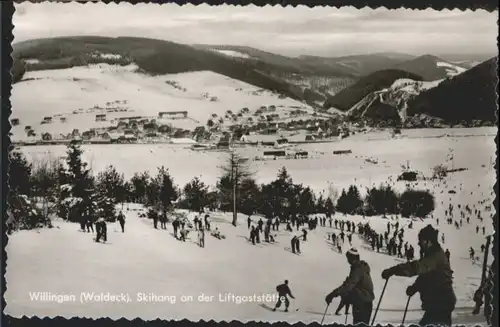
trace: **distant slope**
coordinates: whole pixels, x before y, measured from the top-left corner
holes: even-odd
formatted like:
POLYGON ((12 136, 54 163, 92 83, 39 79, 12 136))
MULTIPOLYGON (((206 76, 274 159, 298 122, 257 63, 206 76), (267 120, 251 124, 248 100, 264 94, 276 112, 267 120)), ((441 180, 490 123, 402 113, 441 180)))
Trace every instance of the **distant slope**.
MULTIPOLYGON (((295 73, 290 67, 285 67, 261 61, 255 62, 243 61, 236 57, 226 56, 186 45, 160 40, 143 38, 123 37, 114 38, 104 37, 84 36, 86 37, 64 37, 32 40, 19 43, 13 45, 16 60, 22 59, 33 61, 27 67, 27 71, 38 70, 67 68, 86 65, 90 63, 105 63, 127 65, 133 63, 137 64, 142 71, 151 75, 180 73, 184 72, 208 70, 248 83, 267 90, 273 91, 298 100, 304 100, 304 94, 302 89, 275 76, 271 76, 268 72, 280 72, 284 74, 295 73), (117 57, 95 57, 96 52, 104 54, 113 54, 117 57)), ((297 68, 297 74, 304 73, 297 68)))
POLYGON ((425 55, 399 64, 392 67, 395 69, 406 71, 417 75, 422 77, 426 81, 432 81, 441 79, 456 75, 466 71, 467 68, 459 65, 448 62, 442 59, 432 55, 425 55))
POLYGON ((459 75, 444 81, 437 87, 422 93, 408 104, 408 114, 412 115, 423 113, 433 116, 456 122, 463 120, 467 121, 478 120, 496 122, 495 112, 497 111, 496 90, 496 86, 498 81, 497 70, 497 58, 495 57, 480 64, 459 75))
POLYGON ((405 71, 395 70, 381 70, 363 78, 354 84, 348 87, 327 100, 324 105, 324 110, 333 107, 342 111, 346 111, 356 104, 369 94, 391 86, 397 79, 411 79, 416 81, 420 81, 423 79, 419 76, 405 71))
POLYGON ((356 55, 330 58, 326 57, 310 56, 299 56, 303 59, 314 63, 326 65, 347 71, 356 76, 365 76, 377 71, 391 68, 398 64, 410 59, 415 58, 409 55, 390 53, 376 53, 378 54, 356 55))
POLYGON ((323 102, 330 96, 337 93, 341 90, 357 81, 359 73, 349 67, 342 65, 332 65, 327 62, 323 62, 300 57, 289 57, 276 54, 245 46, 223 45, 210 45, 198 44, 192 46, 196 48, 212 52, 222 56, 227 57, 255 67, 258 71, 274 78, 276 78, 298 87, 304 94, 305 100, 309 103, 323 102), (317 99, 313 102, 310 99, 317 99))
POLYGON ((397 79, 390 87, 377 91, 371 92, 359 102, 350 108, 348 112, 349 117, 360 118, 367 118, 375 122, 383 121, 398 124, 405 121, 408 116, 407 109, 409 101, 417 96, 424 91, 438 86, 442 80, 431 82, 416 81, 409 79, 397 79))

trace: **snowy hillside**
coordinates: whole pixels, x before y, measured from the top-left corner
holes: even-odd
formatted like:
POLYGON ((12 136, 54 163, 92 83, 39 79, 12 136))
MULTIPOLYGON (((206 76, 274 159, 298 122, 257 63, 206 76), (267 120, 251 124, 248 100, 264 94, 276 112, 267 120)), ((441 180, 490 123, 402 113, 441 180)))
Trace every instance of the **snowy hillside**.
POLYGON ((251 58, 249 55, 241 52, 230 50, 224 50, 216 49, 212 51, 214 51, 218 52, 224 55, 232 57, 249 59, 251 58))
MULTIPOLYGON (((92 235, 78 231, 79 225, 53 220, 56 228, 17 232, 8 238, 6 276, 7 284, 5 313, 14 316, 41 316, 133 318, 198 319, 256 321, 319 322, 325 309, 324 297, 343 281, 349 270, 345 256, 333 250, 326 239, 331 227, 319 227, 308 234, 308 240, 301 243, 302 256, 297 256, 287 251, 292 234, 280 227, 275 244, 261 243, 254 246, 247 239, 246 215, 239 215, 239 227, 230 225, 230 214, 212 213, 212 228, 218 227, 227 239, 218 240, 206 233, 206 248, 198 248, 196 233, 184 244, 172 236, 172 226, 168 223, 166 231, 153 229, 151 220, 137 217, 142 206, 124 205, 127 220, 124 234, 112 223, 108 228, 108 243, 102 244, 94 243, 92 235), (237 296, 270 295, 264 303, 272 308, 276 285, 288 279, 295 298, 289 313, 271 312, 255 303, 228 301, 227 292, 237 296), (89 301, 83 305, 78 300, 82 292, 129 294, 131 302, 121 303, 89 301), (54 294, 75 295, 77 301, 60 303, 30 299, 30 292, 50 292, 54 294), (138 302, 137 293, 165 295, 164 301, 138 302), (197 297, 202 293, 215 298, 210 302, 200 302, 197 297), (182 295, 193 295, 193 302, 181 303, 182 295)), ((484 324, 484 316, 471 316, 473 304, 472 297, 480 282, 481 264, 479 260, 470 260, 468 250, 471 245, 481 258, 480 246, 492 231, 490 213, 485 207, 493 202, 492 188, 496 180, 495 171, 491 167, 496 147, 492 134, 496 134, 496 129, 445 129, 405 130, 400 138, 392 140, 386 131, 370 135, 360 134, 333 144, 312 144, 304 146, 305 150, 325 153, 316 159, 250 162, 258 183, 273 180, 279 168, 285 164, 294 181, 311 187, 318 193, 330 184, 338 191, 355 183, 363 193, 367 187, 391 182, 398 191, 406 189, 406 182, 394 182, 403 165, 410 164, 411 168, 428 175, 437 163, 468 170, 449 174, 443 181, 421 180, 410 184, 412 188, 431 190, 435 196, 436 209, 432 218, 414 221, 413 229, 407 228, 409 221, 403 218, 399 224, 405 227, 405 241, 417 248, 417 232, 428 223, 434 224, 445 237, 443 247, 450 250, 457 304, 452 318, 455 324, 484 324), (444 214, 450 203, 457 209, 466 205, 483 211, 484 222, 472 215, 470 225, 464 220, 460 230, 446 223, 444 214), (352 149, 351 155, 333 155, 332 150, 352 149), (450 147, 455 157, 452 162, 446 162, 450 147), (464 137, 474 132, 476 136, 464 137)), ((168 168, 176 184, 181 186, 195 176, 213 186, 226 155, 215 152, 197 152, 178 146, 156 145, 131 145, 99 146, 83 146, 83 159, 97 172, 112 164, 129 179, 134 172, 146 170, 154 172, 161 164, 168 168)), ((414 280, 396 277, 390 279, 375 322, 397 324, 401 322, 406 299, 405 290, 414 280)), ((359 249, 361 256, 370 266, 375 289, 374 308, 379 300, 384 282, 380 276, 382 270, 402 260, 373 250, 354 233, 352 245, 359 249)), ((64 156, 65 148, 60 146, 21 147, 29 160, 45 155, 64 156)), ((367 223, 378 232, 385 231, 388 220, 380 217, 366 218, 336 214, 335 219, 367 223)), ((420 301, 417 295, 410 302, 406 323, 415 323, 421 318, 420 301)), ((335 298, 324 323, 344 323, 346 317, 333 315, 339 300, 335 298)), ((250 157, 258 152, 256 148, 242 148, 240 154, 250 157)), ((350 247, 346 242, 343 251, 350 247)))
POLYGON ((348 112, 349 115, 360 117, 382 117, 386 115, 390 117, 398 114, 402 121, 405 121, 407 117, 406 110, 408 106, 408 101, 416 97, 422 92, 438 86, 443 80, 439 80, 430 82, 419 81, 415 81, 411 79, 398 79, 388 88, 373 92, 369 94, 351 108, 348 112))
MULTIPOLYGON (((239 215, 240 225, 236 228, 230 225, 230 214, 212 213, 212 228, 218 227, 226 239, 218 240, 207 233, 205 248, 198 248, 196 232, 191 233, 186 243, 179 241, 172 236, 172 228, 169 223, 167 230, 154 230, 151 220, 137 217, 143 207, 131 204, 125 206, 126 221, 125 233, 120 233, 118 224, 108 224, 108 243, 102 244, 92 241, 93 235, 78 231, 78 224, 55 221, 55 229, 19 232, 10 237, 7 247, 8 258, 6 278, 8 285, 5 295, 7 305, 4 313, 17 317, 21 316, 106 317, 112 318, 175 319, 187 318, 196 321, 200 319, 255 321, 320 322, 325 308, 324 297, 347 276, 349 268, 344 255, 333 250, 326 238, 328 232, 339 231, 329 227, 321 227, 309 233, 307 242, 301 244, 302 255, 298 256, 284 250, 293 234, 283 230, 283 224, 277 233, 277 243, 271 244, 263 242, 254 246, 247 239, 246 216, 239 215), (275 286, 288 278, 294 297, 289 313, 272 312, 260 306, 274 307, 275 286), (91 301, 80 303, 80 295, 93 293, 125 294, 131 302, 126 303, 91 301), (30 294, 49 291, 53 294, 75 296, 75 302, 53 302, 30 299, 30 294), (239 297, 263 296, 259 302, 237 302, 239 297), (213 296, 212 301, 203 301, 198 297, 202 295, 213 296), (193 296, 192 300, 183 303, 181 296, 193 296), (143 301, 144 296, 149 298, 149 302, 143 301)), ((481 235, 473 233, 473 225, 457 230, 441 221, 438 227, 446 236, 444 248, 452 247, 451 262, 454 273, 454 287, 458 298, 457 307, 453 315, 454 323, 484 323, 482 316, 472 316, 472 295, 478 285, 481 273, 479 262, 473 263, 468 258, 468 246, 472 242, 476 248, 485 240, 481 235)), ((389 282, 376 319, 376 323, 401 323, 406 298, 405 290, 414 280, 394 277, 389 282)), ((354 234, 352 245, 358 248, 361 256, 371 267, 376 296, 374 304, 378 302, 384 282, 380 276, 381 270, 402 261, 382 253, 374 253, 364 241, 354 234)), ((367 223, 378 231, 384 231, 388 220, 376 217, 364 220, 360 217, 335 215, 335 219, 367 223)), ((405 239, 415 246, 417 232, 428 223, 414 220, 414 229, 406 228, 409 221, 401 220, 400 225, 405 226, 405 239)), ((406 323, 416 323, 421 317, 420 301, 417 295, 410 303, 406 323)), ((338 302, 335 298, 324 323, 344 323, 344 316, 333 315, 338 302)), ((344 251, 350 247, 346 240, 344 251)))
POLYGON ((111 121, 120 117, 141 116, 157 118, 160 111, 188 111, 188 118, 175 120, 157 119, 159 123, 169 123, 176 127, 193 130, 196 126, 205 125, 213 113, 222 118, 227 110, 231 110, 235 113, 245 107, 249 108, 251 114, 262 106, 275 105, 277 114, 291 110, 295 110, 299 107, 312 113, 313 109, 298 101, 287 98, 281 98, 276 94, 213 72, 205 71, 176 74, 152 76, 138 73, 136 65, 118 66, 99 64, 68 69, 36 71, 26 73, 24 80, 14 85, 11 98, 13 111, 11 118, 18 118, 21 124, 13 127, 13 139, 21 139, 25 137, 24 127, 31 125, 38 134, 46 132, 55 133, 69 133, 77 127, 81 131, 94 127, 104 127, 112 125, 111 121), (107 114, 107 121, 95 122, 96 114, 107 114), (53 116, 52 124, 40 124, 45 116, 53 116), (61 117, 67 118, 65 123, 59 121, 61 117))
POLYGON ((468 69, 446 62, 437 62, 437 66, 439 67, 443 67, 446 69, 448 76, 452 77, 462 73, 466 71, 468 69))

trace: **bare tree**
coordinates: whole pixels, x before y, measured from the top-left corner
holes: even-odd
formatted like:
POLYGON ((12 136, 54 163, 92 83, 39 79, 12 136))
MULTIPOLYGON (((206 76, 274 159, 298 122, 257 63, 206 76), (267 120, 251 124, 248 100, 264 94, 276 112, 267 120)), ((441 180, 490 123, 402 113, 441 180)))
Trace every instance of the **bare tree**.
POLYGON ((242 157, 234 151, 231 151, 228 159, 225 165, 221 167, 222 173, 222 178, 229 177, 230 184, 232 188, 231 192, 233 203, 233 220, 232 222, 233 226, 237 226, 237 200, 239 187, 243 180, 252 178, 253 174, 250 170, 246 163, 248 159, 242 157))
POLYGON ((51 214, 55 212, 57 203, 58 175, 59 162, 56 158, 50 157, 45 157, 43 158, 34 160, 31 175, 31 180, 34 196, 36 198, 37 202, 41 204, 43 217, 47 220, 51 214))

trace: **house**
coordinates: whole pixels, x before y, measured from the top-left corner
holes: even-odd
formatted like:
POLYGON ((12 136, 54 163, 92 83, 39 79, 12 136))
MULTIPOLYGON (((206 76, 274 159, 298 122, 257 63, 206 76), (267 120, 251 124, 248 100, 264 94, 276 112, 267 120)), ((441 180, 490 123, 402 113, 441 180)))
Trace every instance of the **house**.
POLYGON ((94 137, 96 133, 92 131, 84 131, 82 134, 82 139, 85 140, 89 140, 93 137, 94 137))
POLYGON ((25 132, 30 132, 28 131, 32 130, 32 126, 29 125, 24 128, 25 132))
POLYGON ((52 123, 52 118, 51 116, 47 116, 43 118, 42 124, 45 124, 52 123))
POLYGON ((299 151, 295 153, 295 159, 303 158, 307 158, 308 156, 308 152, 306 151, 299 151))
POLYGON ((230 145, 229 141, 225 140, 221 140, 217 143, 216 147, 220 149, 228 149, 230 145))
POLYGON ((123 142, 133 142, 137 141, 137 137, 133 134, 126 134, 119 137, 119 140, 123 142))
POLYGON ((66 123, 67 122, 67 118, 65 117, 60 117, 60 122, 62 123, 66 123))
POLYGON ((72 134, 71 132, 71 136, 74 140, 76 138, 80 138, 81 134, 80 136, 80 133, 78 129, 73 129, 72 134))
POLYGON ((187 118, 188 112, 186 111, 170 111, 168 112, 159 112, 158 116, 159 118, 176 119, 183 118, 187 118))
POLYGON ((143 130, 148 133, 155 132, 156 132, 158 128, 157 124, 153 123, 147 123, 143 125, 143 130))
POLYGON ((264 130, 264 134, 272 135, 277 134, 278 130, 277 128, 273 127, 269 127, 264 130))
POLYGON ((10 120, 12 126, 16 126, 20 124, 20 120, 17 118, 13 118, 12 120, 11 118, 11 122, 10 120))
POLYGON ((27 134, 29 137, 33 137, 37 135, 36 134, 34 130, 29 130, 27 134))
POLYGON ((171 132, 172 130, 171 126, 167 125, 162 125, 158 127, 158 132, 160 133, 167 134, 171 132))
POLYGON ((43 133, 42 136, 41 135, 43 141, 51 141, 52 139, 52 137, 50 133, 43 133))
POLYGON ((268 156, 275 157, 273 158, 280 157, 284 157, 286 156, 286 152, 284 151, 264 151, 263 154, 263 156, 267 157, 268 156))
POLYGON ((315 139, 316 138, 312 135, 306 135, 305 140, 306 141, 314 141, 315 139))
POLYGON ((346 154, 350 154, 353 152, 350 150, 335 150, 334 149, 333 154, 338 155, 346 154))
POLYGON ((96 122, 99 121, 106 121, 106 114, 98 114, 95 116, 95 120, 96 122))
POLYGON ((284 138, 279 138, 281 139, 277 139, 274 144, 274 147, 277 148, 285 147, 289 145, 289 143, 288 139, 284 138))

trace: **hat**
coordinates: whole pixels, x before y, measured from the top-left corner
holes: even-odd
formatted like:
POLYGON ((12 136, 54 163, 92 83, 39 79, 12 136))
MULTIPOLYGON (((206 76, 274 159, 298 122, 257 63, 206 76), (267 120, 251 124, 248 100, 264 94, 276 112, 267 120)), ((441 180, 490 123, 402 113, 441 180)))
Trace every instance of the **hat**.
POLYGON ((357 249, 356 248, 352 248, 350 249, 346 252, 346 256, 352 256, 359 257, 359 253, 357 249))
POLYGON ((438 235, 438 231, 429 224, 425 227, 421 229, 418 235, 419 240, 426 240, 431 241, 435 243, 437 243, 438 235))

